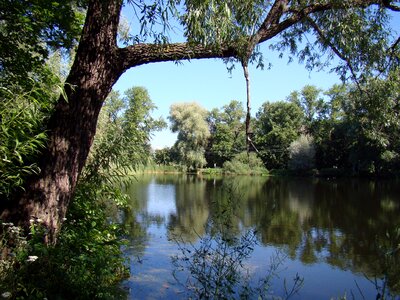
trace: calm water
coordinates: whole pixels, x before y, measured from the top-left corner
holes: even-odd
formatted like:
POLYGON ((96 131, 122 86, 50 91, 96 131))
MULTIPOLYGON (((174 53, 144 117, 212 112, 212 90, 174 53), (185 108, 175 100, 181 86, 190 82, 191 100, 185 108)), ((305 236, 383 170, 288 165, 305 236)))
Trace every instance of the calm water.
POLYGON ((290 299, 335 299, 345 296, 349 299, 377 299, 377 295, 390 294, 392 298, 400 300, 400 181, 296 179, 281 179, 261 177, 232 177, 221 179, 209 179, 190 176, 142 176, 128 188, 135 213, 126 213, 125 223, 129 229, 130 243, 125 252, 131 263, 131 278, 124 283, 129 292, 130 299, 184 299, 206 291, 212 293, 219 274, 223 274, 223 293, 228 299, 239 298, 239 293, 247 291, 250 298, 257 299, 261 291, 264 298, 285 297, 298 279, 297 284, 303 280, 300 289, 290 299))

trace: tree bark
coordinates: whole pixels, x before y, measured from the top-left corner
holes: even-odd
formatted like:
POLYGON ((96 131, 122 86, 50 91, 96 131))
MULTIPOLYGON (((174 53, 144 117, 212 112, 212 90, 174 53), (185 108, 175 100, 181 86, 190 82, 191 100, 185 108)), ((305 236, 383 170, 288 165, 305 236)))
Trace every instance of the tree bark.
MULTIPOLYGON (((217 51, 200 45, 193 46, 186 43, 178 43, 166 45, 140 44, 118 49, 116 39, 122 0, 89 0, 86 18, 74 63, 66 82, 65 88, 67 99, 60 97, 48 125, 48 145, 39 162, 41 172, 27 181, 24 192, 5 209, 1 212, 0 219, 9 220, 28 229, 30 218, 41 219, 42 224, 47 228, 47 243, 55 243, 69 204, 76 187, 79 176, 87 158, 96 130, 97 119, 103 103, 118 78, 129 68, 149 63, 165 61, 175 61, 185 59, 212 58, 222 58, 236 56, 236 50, 228 45, 217 51)), ((287 9, 288 0, 276 0, 272 10, 258 31, 251 39, 249 51, 257 44, 269 40, 313 12, 328 10, 341 5, 338 1, 311 4, 298 11, 291 11, 287 9), (285 13, 287 14, 282 23, 280 19, 285 13)), ((345 3, 346 7, 353 6, 365 7, 372 4, 381 4, 385 1, 353 0, 345 3)))

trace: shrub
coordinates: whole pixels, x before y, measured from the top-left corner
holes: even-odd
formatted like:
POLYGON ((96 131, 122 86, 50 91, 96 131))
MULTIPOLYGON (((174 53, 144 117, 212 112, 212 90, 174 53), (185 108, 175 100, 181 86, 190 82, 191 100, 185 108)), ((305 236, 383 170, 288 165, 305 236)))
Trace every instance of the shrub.
POLYGON ((105 185, 96 188, 92 184, 84 183, 79 186, 58 239, 58 243, 54 246, 45 246, 42 239, 43 231, 39 220, 32 220, 29 239, 24 237, 21 230, 9 223, 1 224, 3 233, 0 245, 3 250, 2 257, 0 261, 0 291, 7 293, 8 299, 120 299, 124 292, 117 287, 120 281, 129 275, 121 250, 122 242, 120 238, 121 234, 121 227, 107 218, 107 207, 113 203, 119 207, 124 204, 125 198, 118 190, 105 185))
POLYGON ((302 135, 290 144, 289 149, 289 155, 290 159, 288 163, 289 169, 294 170, 309 170, 315 167, 315 149, 312 136, 307 135, 302 135))
POLYGON ((21 187, 26 177, 40 171, 35 161, 37 155, 45 145, 46 141, 46 134, 43 129, 46 120, 58 94, 54 92, 54 85, 59 84, 57 76, 50 77, 50 74, 48 80, 54 80, 50 84, 32 80, 34 83, 29 91, 25 91, 17 86, 0 87, 0 171, 0 195, 3 199, 9 197, 13 192, 21 187))
POLYGON ((232 174, 238 174, 259 175, 268 173, 263 164, 262 160, 258 157, 256 153, 252 152, 249 153, 245 152, 241 152, 235 156, 231 161, 228 161, 223 164, 223 169, 225 173, 232 174))

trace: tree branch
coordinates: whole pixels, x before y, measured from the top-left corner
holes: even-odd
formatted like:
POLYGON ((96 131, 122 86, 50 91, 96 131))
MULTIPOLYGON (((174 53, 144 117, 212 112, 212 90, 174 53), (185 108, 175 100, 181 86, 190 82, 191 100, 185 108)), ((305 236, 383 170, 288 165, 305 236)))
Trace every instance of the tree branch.
POLYGON ((251 41, 248 49, 246 54, 248 59, 256 46, 267 32, 269 28, 273 25, 278 25, 279 21, 282 16, 286 11, 286 8, 288 4, 289 0, 279 0, 274 2, 274 3, 257 33, 251 38, 251 41))
POLYGON ((395 54, 397 46, 400 44, 400 35, 395 42, 388 48, 387 52, 390 53, 390 56, 392 59, 395 54))
POLYGON ((384 0, 362 0, 344 1, 332 3, 317 3, 311 4, 300 9, 294 9, 286 6, 288 1, 284 0, 280 0, 275 2, 271 9, 271 13, 276 4, 275 12, 268 15, 256 35, 259 37, 257 43, 262 43, 270 39, 295 24, 299 22, 308 16, 314 13, 335 9, 345 9, 359 7, 364 8, 375 4, 378 5, 383 5, 384 0), (291 15, 281 22, 272 22, 277 21, 286 13, 290 13, 291 15))
MULTIPOLYGON (((235 42, 229 45, 224 45, 220 48, 197 45, 191 45, 187 43, 175 43, 163 45, 149 44, 138 44, 129 46, 125 48, 118 49, 119 63, 123 71, 133 67, 149 63, 172 61, 209 58, 225 58, 238 56, 238 51, 234 48, 235 42)), ((355 7, 366 7, 374 4, 384 6, 385 0, 358 0, 329 3, 315 3, 304 7, 298 10, 287 8, 288 0, 276 0, 267 16, 257 32, 254 36, 249 37, 250 42, 248 52, 251 53, 256 45, 271 39, 295 24, 303 20, 311 14, 332 9, 343 9, 355 7), (279 21, 288 11, 291 15, 280 22, 279 21)))
POLYGON ((354 80, 355 81, 358 88, 361 93, 363 92, 358 80, 357 76, 351 63, 347 57, 342 53, 340 51, 336 46, 331 43, 322 30, 311 17, 307 17, 307 20, 316 32, 322 41, 331 48, 331 49, 339 58, 345 62, 351 73, 354 80))
POLYGON ((391 1, 389 0, 383 0, 382 3, 383 1, 383 6, 388 9, 390 9, 390 10, 399 12, 400 11, 400 7, 395 5, 391 4, 391 1))
POLYGON ((223 58, 234 57, 236 54, 236 50, 232 47, 220 49, 213 48, 200 45, 191 45, 188 43, 174 43, 162 45, 152 44, 146 44, 142 44, 132 45, 125 48, 118 49, 119 55, 119 59, 123 69, 125 70, 132 67, 150 63, 185 60, 211 58, 223 58))

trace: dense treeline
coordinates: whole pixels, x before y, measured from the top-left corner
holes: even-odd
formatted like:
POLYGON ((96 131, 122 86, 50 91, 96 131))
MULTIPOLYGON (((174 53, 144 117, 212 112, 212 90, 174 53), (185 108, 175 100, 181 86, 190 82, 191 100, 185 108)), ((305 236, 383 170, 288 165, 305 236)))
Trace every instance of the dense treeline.
MULTIPOLYGON (((400 165, 400 104, 398 72, 393 72, 386 80, 374 78, 370 78, 363 83, 336 85, 325 91, 312 86, 306 86, 300 91, 294 91, 283 101, 265 102, 259 109, 253 121, 253 142, 250 151, 256 153, 267 169, 287 169, 301 171, 316 169, 323 173, 330 174, 365 175, 381 175, 394 174, 400 165)), ((159 164, 184 164, 189 170, 204 167, 222 167, 242 152, 246 151, 245 130, 245 112, 241 103, 237 101, 232 101, 219 109, 215 108, 208 113, 196 103, 184 103, 171 106, 170 117, 173 131, 178 133, 177 143, 170 149, 155 150, 155 161, 159 164)))

